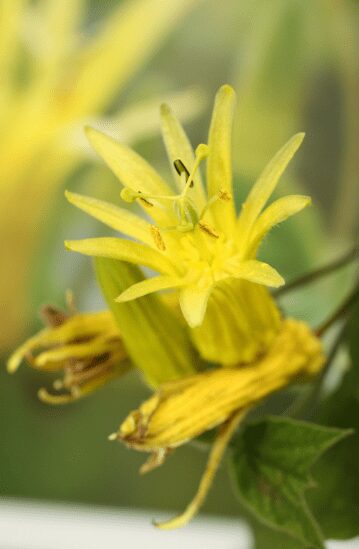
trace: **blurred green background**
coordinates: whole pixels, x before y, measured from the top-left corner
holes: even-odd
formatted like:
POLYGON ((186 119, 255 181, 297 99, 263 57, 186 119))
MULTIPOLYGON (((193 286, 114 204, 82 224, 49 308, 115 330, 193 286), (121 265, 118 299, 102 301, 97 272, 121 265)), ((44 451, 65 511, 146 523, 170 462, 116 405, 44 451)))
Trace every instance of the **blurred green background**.
MULTIPOLYGON (((174 111, 187 121, 186 127, 194 145, 206 139, 212 101, 217 88, 226 81, 235 87, 238 97, 233 156, 238 203, 272 155, 296 131, 306 131, 306 140, 277 192, 303 191, 313 197, 314 206, 276 231, 267 239, 262 254, 288 279, 333 258, 351 245, 358 232, 359 189, 359 156, 356 149, 359 141, 359 4, 353 0, 225 0, 192 0, 175 21, 168 21, 157 43, 151 45, 151 55, 137 62, 118 88, 114 83, 111 98, 97 108, 81 114, 61 131, 67 139, 76 127, 80 135, 83 124, 96 118, 99 127, 121 128, 121 112, 125 120, 130 143, 166 175, 169 171, 155 121, 159 104, 186 89, 174 111), (140 114, 128 118, 129 107, 150 99, 145 120, 140 114)), ((66 407, 51 408, 36 400, 37 389, 51 382, 43 375, 24 367, 12 378, 5 371, 5 360, 12 348, 41 327, 36 312, 42 303, 63 304, 65 289, 74 289, 80 310, 98 309, 102 306, 89 259, 64 252, 63 239, 106 234, 106 229, 68 205, 63 196, 63 188, 119 202, 119 184, 107 169, 86 150, 55 186, 48 182, 51 197, 45 199, 41 192, 27 199, 26 188, 37 188, 37 173, 32 165, 14 196, 5 203, 12 209, 13 226, 3 213, 2 240, 14 242, 2 259, 2 277, 16 280, 1 306, 3 366, 0 371, 0 489, 2 495, 101 504, 135 508, 182 509, 194 493, 206 459, 206 453, 190 446, 179 448, 163 467, 141 478, 137 473, 144 456, 108 441, 106 437, 149 392, 137 373, 131 373, 84 400, 66 407), (22 244, 22 216, 15 217, 19 209, 35 227, 33 239, 26 246, 26 265, 19 264, 14 249, 22 244), (8 316, 20 319, 7 339, 8 316), (35 203, 44 199, 42 212, 32 219, 35 203), (19 295, 22 299, 14 314, 11 309, 19 295)), ((288 310, 315 325, 332 310, 346 292, 351 277, 348 271, 294 295, 284 303, 288 310)), ((129 2, 92 0, 86 3, 77 33, 91 38, 103 24, 129 2)), ((25 28, 31 11, 52 2, 36 2, 14 2, 24 18, 15 38, 30 52, 25 62, 36 68, 41 59, 43 32, 29 38, 29 29, 25 28), (40 42, 34 47, 34 37, 40 42)), ((237 515, 239 509, 223 466, 205 506, 206 512, 237 515)), ((157 4, 153 20, 138 21, 138 32, 119 49, 119 58, 128 54, 144 27, 157 26, 161 11, 157 4)), ((0 137, 6 151, 7 131, 0 137)), ((26 84, 16 82, 26 96, 26 84)), ((58 166, 64 151, 58 150, 58 166)))

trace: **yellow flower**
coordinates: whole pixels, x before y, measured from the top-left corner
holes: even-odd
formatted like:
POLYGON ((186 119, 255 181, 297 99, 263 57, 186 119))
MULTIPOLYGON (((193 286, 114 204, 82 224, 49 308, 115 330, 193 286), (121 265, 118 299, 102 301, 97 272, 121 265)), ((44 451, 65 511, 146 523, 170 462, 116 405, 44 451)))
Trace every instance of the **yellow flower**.
POLYGON ((218 425, 224 424, 213 446, 207 467, 196 496, 184 513, 175 519, 158 526, 166 529, 182 526, 191 519, 203 502, 228 441, 235 428, 246 413, 257 403, 270 394, 281 389, 294 381, 302 380, 317 374, 323 365, 324 357, 320 342, 304 323, 289 319, 283 322, 279 333, 265 355, 255 362, 243 367, 229 368, 218 368, 163 385, 158 392, 127 417, 120 427, 118 432, 109 438, 124 441, 130 447, 153 454, 140 471, 146 472, 162 463, 168 452, 218 425))
POLYGON ((11 374, 16 371, 23 359, 27 359, 28 363, 34 368, 46 372, 63 372, 63 379, 57 379, 53 384, 54 389, 60 394, 49 394, 47 390, 43 388, 39 390, 38 396, 42 401, 52 404, 63 404, 79 399, 100 387, 108 381, 125 373, 130 367, 126 352, 116 323, 111 313, 107 311, 81 314, 74 311, 73 306, 69 307, 69 313, 58 310, 50 305, 42 310, 42 315, 48 326, 23 344, 10 358, 8 362, 8 370, 11 374))
MULTIPOLYGON (((42 224, 45 219, 57 190, 88 154, 85 146, 74 147, 73 142, 86 120, 95 120, 117 100, 117 95, 157 48, 159 44, 197 0, 127 0, 109 14, 90 36, 86 36, 83 27, 87 14, 84 0, 59 1, 1 0, 0 34, 0 229, 3 262, 12 266, 11 276, 2 268, 0 278, 1 323, 6 323, 6 329, 0 331, 0 348, 18 338, 28 313, 27 284, 31 262, 42 224)), ((143 123, 146 113, 142 110, 136 114, 132 108, 129 113, 114 113, 118 125, 126 137, 133 135, 133 127, 143 123)), ((102 120, 101 125, 110 125, 102 120)))
MULTIPOLYGON (((273 267, 257 259, 257 251, 264 237, 272 227, 310 204, 310 197, 296 195, 280 198, 266 206, 284 170, 303 140, 303 133, 291 138, 269 163, 253 187, 237 216, 234 208, 231 166, 231 131, 235 94, 229 86, 223 86, 217 94, 209 134, 208 145, 200 144, 194 154, 182 127, 166 105, 161 108, 163 135, 178 190, 174 191, 148 163, 131 150, 93 129, 87 130, 90 142, 124 184, 121 196, 127 202, 137 201, 151 218, 152 222, 124 209, 87 197, 67 193, 69 202, 130 238, 100 238, 66 242, 67 248, 81 253, 133 263, 149 268, 159 275, 129 285, 117 298, 118 308, 128 301, 162 290, 177 289, 181 311, 190 328, 192 340, 203 358, 217 364, 216 368, 162 384, 156 393, 128 416, 111 439, 121 440, 131 448, 150 453, 150 458, 140 469, 144 473, 161 464, 170 451, 212 428, 219 427, 204 474, 195 497, 181 516, 157 526, 167 529, 185 525, 198 510, 206 495, 230 438, 245 414, 262 399, 296 381, 305 380, 317 374, 325 361, 320 341, 305 324, 291 319, 284 320, 267 287, 278 287, 285 282, 273 267), (199 166, 207 158, 206 189, 202 184, 199 166)), ((106 266, 101 272, 106 279, 106 266)))
POLYGON ((238 216, 236 215, 233 198, 231 162, 231 131, 235 100, 234 90, 226 84, 217 93, 209 134, 208 145, 200 144, 194 154, 182 127, 166 105, 161 108, 163 136, 179 192, 174 191, 147 162, 130 149, 94 129, 88 128, 87 133, 93 146, 125 186, 120 195, 126 201, 137 201, 152 219, 152 223, 122 208, 83 196, 67 193, 70 202, 130 238, 99 238, 66 242, 67 249, 90 255, 118 259, 147 267, 160 274, 131 286, 118 297, 119 302, 132 300, 150 293, 168 289, 178 289, 181 310, 192 331, 193 339, 204 359, 229 365, 252 361, 265 350, 280 328, 280 315, 266 287, 278 287, 285 281, 273 267, 256 259, 257 251, 264 237, 272 227, 310 204, 310 197, 294 195, 278 199, 265 208, 284 170, 303 140, 303 134, 298 134, 290 139, 267 166, 253 187, 238 216), (206 191, 203 186, 199 166, 207 158, 206 191))

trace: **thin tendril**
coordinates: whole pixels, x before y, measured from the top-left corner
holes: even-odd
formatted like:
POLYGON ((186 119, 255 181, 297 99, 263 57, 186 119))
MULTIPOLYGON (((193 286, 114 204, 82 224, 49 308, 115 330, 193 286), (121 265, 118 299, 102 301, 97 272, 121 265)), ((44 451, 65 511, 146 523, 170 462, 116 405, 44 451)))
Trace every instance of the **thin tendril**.
POLYGON ((351 250, 338 259, 318 269, 297 278, 287 284, 275 292, 273 294, 277 297, 281 296, 288 292, 305 285, 315 281, 322 277, 330 274, 336 270, 357 259, 359 259, 359 246, 355 245, 351 250))

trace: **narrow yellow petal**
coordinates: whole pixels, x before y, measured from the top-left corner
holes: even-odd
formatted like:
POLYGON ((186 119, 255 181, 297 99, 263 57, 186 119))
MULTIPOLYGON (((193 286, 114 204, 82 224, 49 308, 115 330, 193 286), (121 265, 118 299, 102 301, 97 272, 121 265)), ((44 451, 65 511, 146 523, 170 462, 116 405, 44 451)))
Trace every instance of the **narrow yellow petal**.
MULTIPOLYGON (((67 56, 70 49, 79 47, 75 42, 79 28, 85 9, 85 0, 71 0, 71 2, 60 2, 57 0, 48 0, 39 7, 44 12, 47 35, 48 37, 47 50, 44 55, 50 58, 53 65, 62 60, 67 56)), ((38 40, 38 36, 33 36, 34 40, 38 40)), ((35 17, 39 17, 39 14, 35 14, 35 17)), ((55 66, 58 71, 59 69, 55 66)))
POLYGON ((149 194, 171 194, 169 187, 155 170, 139 155, 131 149, 99 131, 88 126, 85 131, 90 142, 93 147, 124 185, 137 192, 138 191, 149 194))
POLYGON ((191 328, 193 328, 202 324, 206 310, 211 289, 210 287, 200 288, 196 285, 188 286, 182 289, 179 298, 180 306, 185 319, 191 328))
POLYGON ((167 530, 178 528, 185 526, 197 513, 205 500, 226 449, 231 438, 240 422, 247 412, 241 410, 233 415, 221 428, 213 444, 206 467, 195 496, 182 514, 170 520, 162 522, 155 522, 154 525, 160 529, 167 530))
MULTIPOLYGON (((179 158, 191 173, 195 159, 194 151, 183 127, 180 122, 167 105, 163 104, 161 107, 161 120, 162 134, 174 177, 179 191, 183 191, 183 181, 174 169, 173 162, 179 158)), ((189 194, 193 199, 200 212, 205 207, 205 195, 201 176, 199 170, 194 177, 194 185, 189 194)))
POLYGON ((120 260, 148 267, 156 271, 166 274, 172 274, 176 271, 173 263, 163 254, 156 250, 144 245, 128 240, 109 237, 95 238, 72 241, 65 241, 66 249, 87 255, 98 257, 106 257, 120 260))
POLYGON ((160 120, 158 116, 158 106, 162 102, 170 105, 174 112, 180 113, 181 120, 182 124, 189 122, 199 116, 204 109, 207 103, 206 96, 202 89, 195 87, 191 87, 180 90, 158 95, 138 101, 125 107, 113 115, 108 119, 100 121, 103 129, 108 127, 112 136, 128 144, 133 143, 137 143, 139 140, 151 138, 158 135, 160 131, 160 120))
POLYGON ((272 267, 268 264, 257 260, 248 260, 239 263, 237 267, 233 267, 233 275, 234 277, 247 280, 251 282, 271 287, 278 287, 286 283, 279 273, 272 267))
POLYGON ((101 109, 117 94, 119 89, 123 86, 156 50, 160 43, 183 16, 195 5, 197 0, 172 0, 168 2, 161 0, 128 0, 122 2, 118 9, 112 11, 102 27, 94 36, 85 49, 79 61, 78 75, 73 90, 73 101, 79 115, 101 109))
MULTIPOLYGON (((169 195, 173 194, 170 188, 155 170, 139 155, 136 152, 99 131, 89 127, 87 127, 85 131, 90 142, 93 147, 111 169, 125 187, 129 188, 136 192, 153 195, 169 195)), ((176 219, 174 215, 168 210, 153 207, 149 213, 157 223, 163 226, 170 226, 175 225, 176 219)))
POLYGON ((243 243, 244 247, 247 243, 247 239, 255 221, 261 212, 266 203, 275 189, 281 176, 292 158, 304 139, 304 133, 299 133, 295 135, 285 144, 268 164, 251 190, 244 204, 243 204, 241 213, 238 220, 238 237, 243 243))
MULTIPOLYGON (((210 127, 208 144, 209 146, 209 155, 207 161, 207 187, 209 199, 214 196, 223 191, 232 196, 232 175, 231 142, 232 127, 235 104, 235 92, 230 86, 226 85, 221 87, 217 94, 210 127)), ((235 221, 235 215, 234 202, 231 200, 226 202, 218 201, 212 205, 211 210, 218 228, 229 233, 233 228, 235 221)))
POLYGON ((131 286, 126 290, 120 294, 116 301, 121 303, 133 300, 146 295, 159 291, 166 289, 175 288, 183 284, 183 279, 176 278, 171 276, 160 276, 146 279, 131 286))
POLYGON ((290 195, 277 200, 267 207, 254 224, 252 233, 250 237, 249 247, 247 253, 247 257, 254 257, 261 242, 265 235, 275 226, 306 207, 311 204, 311 198, 303 195, 290 195))
POLYGON ((65 196, 69 202, 88 214, 102 222, 108 226, 124 234, 139 240, 153 247, 153 239, 150 230, 151 225, 143 219, 128 210, 116 206, 112 204, 97 199, 66 191, 65 196))

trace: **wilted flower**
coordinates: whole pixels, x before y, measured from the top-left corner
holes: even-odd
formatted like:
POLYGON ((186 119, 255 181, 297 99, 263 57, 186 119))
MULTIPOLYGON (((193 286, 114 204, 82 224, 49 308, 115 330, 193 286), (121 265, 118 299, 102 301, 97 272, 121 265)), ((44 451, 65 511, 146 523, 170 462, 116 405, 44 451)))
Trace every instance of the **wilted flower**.
POLYGON ((39 398, 45 402, 52 404, 62 404, 76 400, 92 392, 110 380, 126 373, 130 367, 126 352, 117 326, 112 314, 108 311, 89 313, 78 313, 71 306, 68 313, 50 306, 45 306, 41 312, 47 327, 25 342, 10 358, 8 362, 8 372, 14 373, 24 358, 35 369, 46 372, 61 372, 63 377, 54 381, 53 386, 58 394, 49 394, 47 390, 43 388, 38 391, 39 398))

